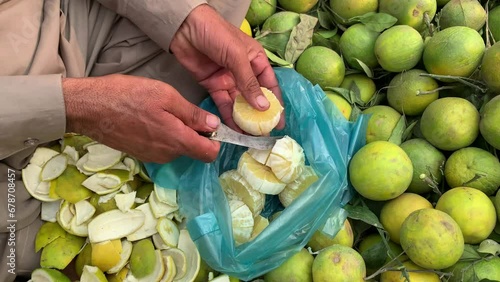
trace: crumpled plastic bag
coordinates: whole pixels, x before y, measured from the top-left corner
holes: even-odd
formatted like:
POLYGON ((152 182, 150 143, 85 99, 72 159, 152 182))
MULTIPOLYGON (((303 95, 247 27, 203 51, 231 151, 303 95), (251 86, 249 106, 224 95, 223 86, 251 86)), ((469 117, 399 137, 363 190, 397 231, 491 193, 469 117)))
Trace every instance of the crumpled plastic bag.
MULTIPOLYGON (((355 122, 348 122, 320 88, 313 85, 293 69, 276 67, 275 72, 282 90, 286 116, 286 126, 282 131, 274 130, 270 135, 277 136, 288 135, 294 139, 303 147, 307 164, 311 166, 320 177, 285 209, 281 205, 277 196, 266 195, 266 204, 261 215, 268 217, 276 211, 283 210, 281 214, 252 241, 236 246, 232 235, 231 216, 227 200, 217 177, 225 171, 236 168, 239 157, 248 148, 223 143, 217 159, 214 163, 205 163, 184 157, 167 164, 146 163, 146 168, 153 181, 161 186, 178 190, 178 199, 180 210, 187 219, 187 228, 203 259, 213 269, 246 281, 252 280, 277 267, 305 246, 315 231, 319 229, 328 235, 333 236, 339 231, 346 217, 346 213, 342 208, 353 196, 353 189, 348 182, 348 163, 355 152, 365 144, 367 117, 361 114, 355 122)), ((219 114, 211 98, 208 98, 199 105, 212 113, 219 114)))

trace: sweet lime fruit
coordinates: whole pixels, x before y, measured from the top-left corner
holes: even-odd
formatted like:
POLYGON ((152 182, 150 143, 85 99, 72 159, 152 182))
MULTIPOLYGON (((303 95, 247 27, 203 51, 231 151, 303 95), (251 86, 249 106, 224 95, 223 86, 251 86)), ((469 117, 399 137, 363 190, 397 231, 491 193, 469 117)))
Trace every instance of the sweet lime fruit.
POLYGON ((479 113, 473 104, 464 98, 454 97, 446 97, 438 99, 430 104, 424 111, 421 117, 420 124, 420 130, 425 139, 438 149, 449 151, 457 150, 468 146, 472 144, 479 134, 479 122, 480 118, 479 113))
POLYGON ((288 281, 297 281, 312 282, 312 267, 314 259, 313 255, 306 249, 302 248, 301 250, 292 256, 277 268, 274 269, 264 275, 265 281, 273 282, 288 281))
POLYGON ((310 11, 318 2, 318 0, 278 0, 279 5, 286 10, 298 13, 306 13, 310 11))
POLYGON ((313 281, 364 281, 366 274, 366 267, 362 256, 352 248, 337 244, 338 245, 333 245, 322 250, 314 259, 312 267, 312 271, 313 281))
POLYGON ((440 13, 439 24, 442 30, 454 26, 464 26, 469 27, 475 30, 480 30, 484 25, 487 19, 487 15, 485 10, 480 3, 476 0, 451 0, 441 9, 440 13))
POLYGON ((337 244, 343 245, 349 247, 353 247, 354 237, 353 231, 350 223, 347 218, 341 228, 333 238, 325 234, 321 230, 317 230, 312 236, 308 242, 307 246, 311 247, 313 252, 319 251, 323 249, 332 245, 337 244))
POLYGON ((500 94, 500 38, 498 42, 486 50, 482 60, 481 69, 481 74, 482 78, 488 87, 492 92, 496 94, 500 94))
POLYGON ((421 59, 424 48, 424 42, 422 37, 417 30, 407 25, 396 25, 382 32, 375 42, 374 52, 380 66, 385 70, 391 72, 400 72, 414 68, 421 59))
POLYGON ((340 37, 339 44, 342 55, 348 66, 358 70, 363 70, 358 60, 362 62, 367 66, 371 68, 375 68, 379 65, 374 50, 376 41, 380 33, 371 29, 362 23, 357 23, 347 28, 340 37))
POLYGON ((457 263, 464 251, 464 240, 463 235, 459 226, 453 218, 441 210, 427 208, 415 211, 408 216, 401 227, 400 236, 401 246, 410 259, 416 264, 421 267, 429 269, 441 269, 449 267, 457 263))
POLYGON ((362 147, 353 157, 349 165, 349 172, 351 183, 357 192, 366 198, 376 201, 383 201, 393 199, 401 195, 408 187, 411 182, 413 173, 413 167, 411 161, 406 153, 398 146, 393 143, 385 141, 374 141, 362 147))
POLYGON ((495 207, 487 195, 478 189, 467 187, 456 187, 445 192, 439 199, 436 205, 436 209, 444 212, 448 214, 456 221, 460 228, 464 237, 464 242, 468 244, 478 244, 489 236, 495 227, 497 220, 495 207))
MULTIPOLYGON (((266 33, 270 33, 258 39, 262 46, 272 52, 275 52, 281 56, 284 57, 285 50, 292 30, 300 21, 300 17, 298 13, 287 11, 282 11, 273 14, 265 20, 262 26, 261 30, 261 34, 266 33)), ((249 20, 249 21, 251 25, 251 21, 249 20)))
POLYGON ((420 209, 429 208, 433 208, 432 204, 428 200, 421 196, 417 194, 411 193, 404 193, 399 196, 385 203, 381 211, 380 220, 384 228, 388 233, 392 241, 400 245, 400 230, 403 223, 408 216, 413 212, 420 209))
POLYGON ((437 9, 437 4, 435 0, 408 0, 404 1, 396 0, 379 0, 379 12, 390 14, 398 19, 397 24, 400 25, 407 25, 412 27, 420 31, 426 28, 425 17, 426 13, 429 20, 433 19, 436 13, 437 9))
POLYGON ((488 16, 488 22, 489 28, 495 42, 500 42, 500 6, 495 7, 489 11, 488 16))
POLYGON ((500 150, 500 96, 496 96, 487 103, 481 111, 481 117, 479 126, 481 134, 488 143, 495 148, 500 150))
POLYGON ((453 26, 440 31, 433 35, 425 45, 422 60, 428 73, 439 75, 447 75, 468 77, 475 71, 480 64, 485 50, 485 45, 484 41, 478 32, 471 28, 463 26, 453 26))
POLYGON ((391 107, 383 105, 376 105, 366 109, 361 113, 371 115, 368 122, 366 136, 366 142, 368 143, 376 141, 388 141, 393 131, 401 117, 401 114, 391 107))
MULTIPOLYGON (((403 265, 408 271, 409 281, 414 282, 440 282, 441 280, 438 274, 430 271, 426 271, 427 269, 420 267, 414 263, 410 260, 403 261, 403 265)), ((405 282, 406 280, 401 271, 387 271, 382 273, 380 277, 380 282, 405 282)))
POLYGON ((473 147, 466 147, 453 152, 447 159, 444 169, 444 173, 447 183, 451 188, 463 186, 471 187, 480 190, 489 196, 495 194, 500 184, 500 163, 497 157, 484 149, 473 147))
POLYGON ((436 90, 439 86, 437 82, 433 78, 421 75, 427 73, 426 71, 418 69, 413 69, 397 74, 390 82, 387 92, 387 98, 389 105, 402 114, 409 116, 414 116, 422 114, 426 107, 431 103, 439 98, 439 91, 436 90))
POLYGON ((378 6, 378 0, 330 0, 330 9, 334 12, 335 18, 344 24, 348 24, 348 20, 353 17, 357 16, 361 16, 367 13, 372 12, 377 12, 378 6))
POLYGON ((277 2, 276 0, 252 0, 246 15, 245 17, 248 21, 250 25, 254 27, 259 26, 264 23, 264 21, 276 12, 277 2))
POLYGON ((346 119, 349 120, 351 115, 352 109, 352 107, 350 103, 343 97, 339 94, 336 93, 332 91, 326 90, 328 91, 324 91, 328 99, 334 103, 337 108, 346 119))
POLYGON ((313 84, 318 84, 321 88, 325 89, 325 87, 338 87, 343 81, 345 74, 345 66, 341 57, 334 51, 326 47, 320 46, 313 46, 306 49, 299 57, 296 63, 296 71, 302 75, 313 84))
POLYGON ((376 86, 374 80, 363 74, 356 73, 358 74, 350 74, 345 76, 340 86, 342 88, 357 92, 358 91, 362 102, 367 103, 370 101, 375 94, 376 90, 376 86))

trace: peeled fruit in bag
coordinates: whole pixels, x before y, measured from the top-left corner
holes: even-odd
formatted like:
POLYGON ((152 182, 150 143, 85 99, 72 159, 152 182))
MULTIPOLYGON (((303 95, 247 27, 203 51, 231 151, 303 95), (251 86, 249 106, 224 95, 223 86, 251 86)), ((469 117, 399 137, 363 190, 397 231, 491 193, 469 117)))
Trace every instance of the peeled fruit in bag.
POLYGON ((266 218, 260 215, 259 215, 255 217, 254 218, 254 224, 250 239, 251 240, 252 240, 260 234, 265 228, 269 226, 269 220, 266 218))
POLYGON ((284 136, 284 137, 276 141, 266 162, 266 166, 270 167, 275 176, 281 181, 288 184, 298 178, 303 172, 305 165, 305 157, 303 149, 295 140, 288 136, 284 136))
POLYGON ((265 135, 271 132, 279 122, 281 114, 284 109, 283 107, 273 92, 266 88, 261 87, 262 92, 269 102, 269 107, 266 111, 261 111, 254 108, 248 103, 242 95, 238 95, 235 100, 233 107, 233 117, 234 121, 241 129, 250 134, 255 135, 265 135))
POLYGON ((468 244, 477 244, 488 238, 497 223, 497 217, 495 207, 486 194, 477 189, 468 187, 456 187, 445 192, 439 199, 436 205, 436 209, 444 212, 448 214, 457 222, 464 237, 464 242, 468 244))
POLYGON ((231 214, 232 222, 232 230, 234 239, 236 244, 239 245, 249 241, 250 240, 254 225, 254 219, 252 213, 248 207, 243 202, 238 200, 233 199, 229 201, 229 205, 231 214))
MULTIPOLYGON (((441 280, 438 274, 424 268, 420 267, 414 263, 410 260, 406 260, 408 261, 403 262, 403 266, 408 270, 409 281, 414 282, 440 282, 441 280)), ((405 282, 406 280, 403 275, 401 271, 386 271, 381 274, 380 278, 380 282, 405 282)))
POLYGON ((254 159, 245 151, 241 156, 238 162, 237 170, 242 176, 250 185, 252 188, 261 193, 274 195, 279 193, 285 188, 286 184, 282 182, 276 177, 271 168, 265 165, 258 162, 254 159))
POLYGON ((328 247, 320 251, 313 261, 312 270, 313 281, 352 281, 363 282, 366 275, 366 267, 363 259, 359 253, 352 248, 336 244, 328 247))
POLYGON ((311 166, 305 166, 302 172, 299 177, 290 183, 288 183, 285 187, 278 195, 280 201, 284 207, 288 206, 310 186, 320 178, 317 175, 314 170, 311 166))
POLYGON ((229 198, 234 198, 243 201, 249 208, 254 216, 257 216, 262 210, 264 206, 265 200, 265 196, 260 192, 251 187, 251 186, 243 177, 237 170, 229 170, 219 175, 219 179, 222 188, 225 193, 229 198))
POLYGON ((393 199, 405 192, 411 182, 413 173, 413 167, 411 161, 406 153, 398 146, 392 143, 385 141, 375 141, 363 146, 353 157, 349 165, 349 173, 351 182, 356 191, 368 199, 376 201, 383 201, 393 199))
POLYGON ((386 202, 382 208, 380 215, 380 221, 385 229, 388 233, 391 240, 396 243, 400 244, 400 230, 402 225, 405 220, 413 211, 425 208, 433 208, 433 205, 425 198, 417 194, 411 193, 404 193, 396 198, 386 202))
POLYGON ((306 249, 302 247, 302 249, 289 258, 282 264, 278 267, 270 271, 264 275, 264 281, 269 282, 294 281, 311 282, 313 281, 312 276, 312 267, 314 259, 313 255, 306 249))
POLYGON ((353 247, 354 237, 353 231, 351 227, 350 223, 347 218, 341 228, 333 238, 325 234, 320 230, 315 231, 315 232, 310 239, 306 245, 311 248, 314 253, 321 250, 332 245, 338 244, 343 245, 349 247, 353 247))
POLYGON ((460 228, 456 221, 450 216, 444 212, 439 210, 426 208, 415 211, 408 216, 401 227, 400 236, 401 245, 407 256, 416 264, 421 267, 429 269, 441 269, 449 267, 456 263, 460 258, 464 251, 464 239, 460 228))

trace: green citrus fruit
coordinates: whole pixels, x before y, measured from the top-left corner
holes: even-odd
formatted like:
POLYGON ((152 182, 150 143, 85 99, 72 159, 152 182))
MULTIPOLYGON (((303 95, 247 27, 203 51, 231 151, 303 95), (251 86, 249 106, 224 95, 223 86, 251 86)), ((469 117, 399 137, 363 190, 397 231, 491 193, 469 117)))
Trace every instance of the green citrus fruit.
POLYGON ((390 82, 387 92, 387 98, 389 105, 399 112, 409 116, 421 115, 425 109, 429 104, 438 99, 440 93, 436 90, 439 86, 438 84, 432 77, 421 76, 421 74, 428 74, 424 71, 419 69, 413 69, 397 74, 390 82))
POLYGON ((348 20, 353 17, 357 16, 361 16, 369 12, 377 12, 378 6, 378 0, 330 0, 330 9, 334 12, 335 18, 344 24, 348 24, 348 20))
POLYGON ((500 94, 500 40, 492 46, 486 50, 482 60, 481 71, 482 78, 491 91, 496 94, 500 94))
POLYGON ((452 266, 448 268, 442 271, 453 274, 448 281, 449 282, 477 281, 481 281, 486 278, 489 281, 500 281, 500 257, 491 257, 486 259, 482 259, 478 261, 461 261, 452 266))
MULTIPOLYGON (((426 271, 426 269, 418 266, 410 260, 408 260, 402 263, 408 271, 409 281, 414 282, 440 282, 441 280, 438 274, 430 271, 426 271)), ((380 278, 380 282, 407 282, 401 271, 386 271, 381 274, 380 278)))
POLYGON ((277 0, 251 0, 251 3, 245 17, 248 21, 252 27, 260 26, 268 18, 276 12, 277 0))
POLYGON ((308 249, 302 248, 301 250, 292 256, 277 268, 274 269, 264 275, 265 281, 273 282, 288 281, 297 281, 312 282, 312 267, 314 259, 313 255, 309 253, 308 249))
POLYGON ((420 129, 424 138, 437 148, 442 150, 451 151, 457 150, 471 145, 479 134, 479 113, 473 104, 466 99, 455 97, 441 98, 431 103, 424 111, 421 117, 420 129))
POLYGON ((497 214, 497 218, 500 223, 500 190, 498 190, 495 197, 494 202, 494 204, 496 208, 497 214))
POLYGON ((372 30, 362 23, 358 23, 351 26, 344 31, 340 37, 339 45, 343 57, 349 66, 358 70, 363 70, 357 60, 359 60, 369 67, 374 68, 378 66, 379 64, 374 52, 375 43, 380 33, 376 31, 372 30))
POLYGON ((421 196, 417 194, 411 193, 404 193, 399 196, 385 203, 381 211, 380 220, 384 228, 388 233, 392 241, 399 244, 400 242, 400 232, 401 226, 406 218, 414 211, 425 208, 433 208, 432 204, 428 200, 421 196))
POLYGON ((487 103, 481 111, 480 130, 481 134, 487 142, 495 148, 500 150, 500 96, 496 96, 487 103))
POLYGON ((318 2, 318 0, 303 0, 299 1, 295 0, 278 0, 278 2, 282 8, 286 9, 285 10, 294 12, 299 13, 306 13, 312 9, 318 2))
POLYGON ((352 111, 352 107, 350 103, 344 98, 340 95, 332 91, 324 91, 329 100, 332 101, 344 117, 348 120, 349 120, 352 111))
POLYGON ((376 201, 383 201, 393 199, 402 194, 408 187, 412 179, 413 169, 411 161, 405 152, 398 146, 392 143, 385 141, 374 141, 362 147, 353 157, 349 165, 349 173, 351 182, 356 191, 364 197, 376 201))
POLYGON ((376 90, 376 85, 374 81, 370 78, 364 74, 350 74, 345 76, 343 81, 340 86, 342 88, 351 90, 355 91, 358 90, 360 95, 360 99, 365 103, 369 102, 375 94, 376 90))
POLYGON ((441 75, 447 75, 468 77, 475 71, 480 64, 485 50, 485 44, 482 38, 477 31, 468 27, 460 26, 453 26, 438 32, 432 37, 429 40, 425 46, 423 53, 423 62, 427 71, 432 74, 441 75))
POLYGON ((270 33, 258 39, 262 46, 272 52, 276 52, 283 57, 285 52, 286 46, 288 42, 292 29, 300 22, 300 17, 298 13, 291 12, 287 11, 284 11, 273 14, 267 18, 262 26, 261 34, 270 33))
POLYGON ((444 168, 445 161, 446 159, 443 153, 437 149, 424 139, 420 138, 415 138, 403 142, 400 146, 408 155, 413 165, 413 175, 412 180, 406 192, 410 192, 418 194, 422 194, 430 192, 432 188, 429 184, 423 181, 420 177, 423 174, 433 180, 438 184, 440 184, 443 178, 441 172, 444 168))
POLYGON ((493 195, 497 190, 500 185, 500 162, 494 155, 487 151, 479 148, 471 147, 466 147, 453 152, 448 158, 445 165, 444 172, 447 183, 451 188, 463 186, 475 188, 489 195, 493 195))
POLYGON ((496 6, 496 7, 490 10, 488 14, 488 23, 490 31, 494 38, 495 42, 500 42, 500 6, 496 6))
POLYGON ((451 216, 439 210, 433 209, 421 209, 411 213, 403 223, 400 233, 401 243, 402 248, 411 260, 420 267, 431 269, 441 269, 449 267, 453 265, 459 260, 463 253, 464 249, 464 239, 459 226, 451 216))
POLYGON ((437 5, 438 7, 442 7, 446 5, 450 0, 437 0, 437 5))
POLYGON ((426 27, 425 20, 425 14, 429 15, 428 16, 429 20, 433 19, 436 13, 437 5, 435 0, 407 0, 403 1, 397 0, 379 0, 379 12, 390 14, 398 19, 397 24, 402 25, 407 25, 412 27, 420 31, 426 27))
POLYGON ((486 194, 477 189, 468 187, 456 187, 445 192, 439 199, 436 205, 436 209, 440 210, 448 214, 456 221, 460 228, 464 237, 464 242, 470 244, 477 244, 487 238, 494 229, 497 219, 494 205, 486 194))
MULTIPOLYGON (((358 245, 358 249, 365 262, 367 269, 367 274, 370 275, 379 269, 386 263, 387 263, 403 252, 402 248, 397 244, 391 241, 388 241, 389 251, 383 241, 382 237, 377 233, 373 233, 363 237, 358 245)), ((403 261, 407 256, 403 255, 398 258, 403 261)))
POLYGON ((393 131, 401 117, 399 113, 391 107, 383 105, 377 105, 366 109, 361 113, 366 114, 372 114, 368 122, 366 136, 366 142, 368 143, 376 141, 388 141, 393 131))
POLYGON ((424 42, 422 37, 417 30, 407 25, 396 25, 382 32, 375 42, 374 52, 380 66, 385 70, 392 72, 400 72, 411 69, 417 65, 421 58, 424 47, 424 42))
POLYGON ((313 252, 316 252, 332 245, 336 244, 340 244, 349 247, 353 247, 353 243, 354 237, 352 229, 348 219, 346 219, 342 227, 338 232, 333 238, 325 234, 320 230, 316 231, 309 240, 307 245, 311 248, 313 252))
POLYGON ((466 26, 471 28, 475 30, 480 30, 484 25, 486 21, 487 17, 486 12, 480 3, 476 0, 451 0, 441 9, 439 22, 441 29, 445 29, 454 26, 466 26))
POLYGON ((312 267, 312 271, 313 281, 364 281, 366 274, 366 266, 360 254, 350 247, 336 244, 338 245, 333 245, 322 250, 314 259, 312 267))
POLYGON ((324 89, 326 87, 338 87, 343 81, 345 74, 345 66, 341 57, 334 51, 326 47, 320 46, 313 46, 308 48, 301 54, 296 63, 296 70, 312 83, 317 84, 324 89))

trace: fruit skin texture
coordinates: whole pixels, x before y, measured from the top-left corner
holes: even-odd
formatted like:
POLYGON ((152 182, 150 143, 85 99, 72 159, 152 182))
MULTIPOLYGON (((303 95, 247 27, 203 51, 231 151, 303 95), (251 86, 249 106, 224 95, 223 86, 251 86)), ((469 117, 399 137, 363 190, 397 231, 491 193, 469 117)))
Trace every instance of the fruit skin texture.
POLYGON ((410 259, 419 266, 430 269, 441 269, 449 267, 456 263, 462 255, 464 250, 464 239, 459 226, 453 219, 453 218, 444 212, 434 209, 420 209, 410 214, 403 224, 400 233, 401 246, 410 259))
POLYGON ((313 282, 329 282, 333 281, 340 282, 353 282, 357 281, 361 282, 366 275, 366 266, 360 254, 353 249, 342 245, 333 245, 321 251, 315 258, 312 267, 313 282))
POLYGON ((428 200, 421 196, 417 194, 411 193, 403 193, 402 195, 385 203, 381 211, 380 220, 384 228, 389 234, 390 240, 396 243, 400 244, 400 230, 403 223, 408 216, 414 211, 425 208, 433 208, 432 204, 428 200))
POLYGON ((340 37, 339 45, 343 57, 349 66, 358 70, 363 70, 362 68, 356 59, 358 59, 371 68, 376 68, 379 64, 374 52, 375 44, 376 40, 380 34, 379 32, 371 30, 366 25, 359 23, 351 26, 345 30, 340 37))
POLYGON ((267 32, 265 31, 275 32, 259 39, 258 40, 263 46, 265 48, 272 52, 276 52, 282 56, 284 56, 285 49, 292 29, 300 22, 300 17, 298 13, 291 12, 287 11, 282 11, 271 15, 270 17, 266 19, 262 26, 261 32, 267 32))
POLYGON ((346 21, 351 18, 356 16, 360 16, 365 14, 369 12, 376 12, 378 8, 378 0, 330 0, 330 8, 336 13, 335 18, 341 22, 347 25, 346 21))
POLYGON ((464 237, 464 242, 470 244, 478 244, 489 236, 493 230, 497 220, 495 207, 486 194, 476 189, 468 187, 456 187, 444 193, 439 199, 436 205, 436 209, 447 213, 456 221, 460 228, 464 237))
POLYGON ((434 178, 437 183, 440 184, 442 180, 442 176, 441 169, 444 169, 444 166, 446 159, 443 153, 437 149, 424 139, 416 138, 404 142, 399 146, 408 154, 413 166, 413 175, 412 180, 406 192, 411 192, 419 194, 430 192, 432 189, 429 185, 420 179, 420 174, 425 174, 432 179, 434 178))
POLYGON ((400 113, 409 116, 414 116, 422 114, 425 109, 429 104, 438 99, 439 95, 438 91, 428 94, 418 94, 421 92, 428 92, 436 90, 439 86, 437 82, 433 78, 429 77, 421 76, 421 74, 427 74, 426 71, 418 69, 410 69, 412 70, 397 74, 391 81, 387 90, 387 98, 389 105, 395 109, 400 113))
POLYGON ((367 108, 362 114, 372 114, 368 122, 367 130, 366 135, 366 142, 369 143, 376 141, 387 141, 390 137, 393 131, 401 117, 399 113, 391 107, 383 105, 378 105, 367 108))
POLYGON ((427 13, 430 21, 434 18, 437 9, 436 0, 381 0, 379 2, 379 12, 390 14, 398 19, 397 25, 408 25, 420 31, 426 27, 424 19, 424 14, 427 13))
POLYGON ((424 48, 424 44, 421 34, 415 29, 406 25, 397 25, 385 30, 377 39, 375 43, 374 52, 381 67, 385 70, 392 72, 400 72, 414 68, 421 59, 424 48))
POLYGON ((311 10, 318 2, 318 0, 304 0, 300 1, 294 0, 278 0, 278 2, 282 8, 286 10, 298 13, 305 13, 311 10))
POLYGON ((383 201, 395 198, 402 194, 408 187, 411 181, 413 172, 413 167, 409 158, 405 152, 398 146, 392 143, 385 141, 375 141, 364 146, 354 155, 349 165, 349 172, 351 183, 358 193, 371 200, 378 201, 383 201))
POLYGON ((261 25, 265 20, 276 12, 277 0, 252 0, 246 15, 245 17, 248 21, 252 27, 261 25))
POLYGON ((466 26, 478 31, 480 29, 484 26, 487 18, 486 12, 479 2, 480 1, 474 0, 451 0, 442 8, 440 17, 439 22, 441 29, 445 29, 454 26, 466 26))
POLYGON ((311 248, 313 252, 315 252, 335 244, 343 245, 349 247, 353 247, 354 237, 353 233, 352 228, 348 219, 346 219, 342 227, 335 236, 334 238, 330 238, 329 236, 322 233, 321 230, 317 230, 310 239, 307 245, 311 248))
MULTIPOLYGON (((414 282, 439 282, 441 281, 439 277, 436 273, 428 272, 421 272, 409 271, 408 273, 409 277, 409 281, 414 282)), ((402 271, 388 271, 381 274, 380 278, 380 282, 405 282, 406 280, 402 275, 402 271)), ((408 260, 403 263, 407 270, 418 270, 422 271, 426 269, 420 267, 411 261, 408 260)))
POLYGON ((348 120, 349 120, 352 111, 352 107, 347 100, 340 95, 332 91, 324 91, 327 97, 331 101, 332 101, 344 117, 348 120))
POLYGON ((314 259, 313 255, 309 253, 308 249, 302 248, 301 250, 287 260, 281 265, 277 268, 265 274, 264 277, 265 281, 272 282, 288 281, 305 282, 312 282, 312 267, 314 259))
POLYGON ((358 88, 360 93, 360 98, 364 103, 368 103, 374 95, 376 91, 376 85, 374 81, 370 78, 364 74, 350 74, 345 76, 340 86, 342 88, 347 89, 351 89, 358 88))
MULTIPOLYGON (((481 68, 481 72, 482 78, 487 85, 490 90, 497 94, 500 94, 500 37, 495 44, 486 50, 482 60, 481 68)), ((498 13, 498 17, 500 17, 500 13, 498 13)))
POLYGON ((444 172, 447 183, 451 188, 465 186, 475 188, 483 192, 489 196, 495 194, 500 184, 500 162, 494 155, 487 151, 479 148, 471 147, 467 147, 453 152, 446 162, 444 172))
POLYGON ((500 6, 497 6, 488 12, 488 23, 490 31, 492 34, 495 40, 495 42, 500 42, 500 6))
POLYGON ((296 71, 298 72, 310 81, 313 85, 318 84, 321 88, 330 87, 338 87, 343 81, 345 74, 345 66, 341 57, 334 51, 326 47, 320 46, 313 46, 308 48, 301 54, 296 63, 296 71))
POLYGON ((487 103, 484 107, 481 112, 481 117, 479 126, 481 134, 488 143, 500 151, 500 96, 496 96, 487 103))
POLYGON ((427 71, 432 74, 441 75, 463 76, 468 77, 475 71, 480 64, 485 50, 485 44, 482 38, 477 31, 468 27, 460 26, 454 26, 440 31, 430 38, 426 44, 423 53, 423 62, 427 71))
POLYGON ((500 190, 498 190, 495 197, 494 202, 494 206, 495 204, 497 214, 497 218, 499 221, 500 223, 500 190))
POLYGON ((445 272, 449 272, 453 273, 448 282, 476 281, 484 279, 488 279, 492 281, 500 281, 500 257, 491 257, 493 258, 478 261, 471 265, 471 262, 459 262, 453 266, 443 270, 445 272))
POLYGON ((465 99, 456 97, 441 98, 431 103, 424 111, 421 117, 420 129, 425 139, 434 146, 439 149, 447 151, 453 151, 471 145, 479 134, 479 121, 480 117, 478 112, 474 105, 465 99))

